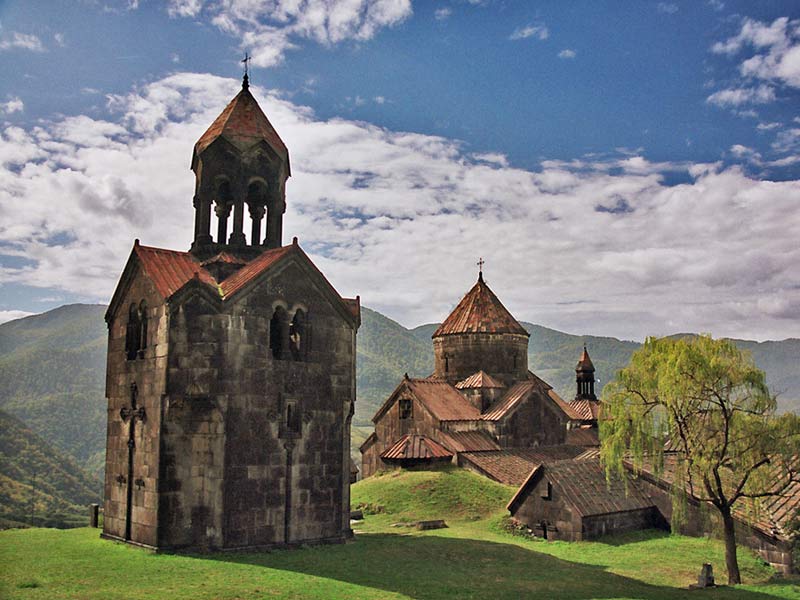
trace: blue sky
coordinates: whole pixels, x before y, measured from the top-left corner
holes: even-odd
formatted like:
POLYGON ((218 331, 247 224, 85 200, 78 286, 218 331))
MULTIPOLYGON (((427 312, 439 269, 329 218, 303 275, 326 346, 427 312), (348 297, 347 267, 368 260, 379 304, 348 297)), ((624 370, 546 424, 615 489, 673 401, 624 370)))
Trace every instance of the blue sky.
POLYGON ((6 2, 0 3, 0 203, 5 221, 0 227, 0 310, 7 318, 73 301, 106 301, 135 237, 179 250, 188 246, 192 178, 186 169, 193 142, 235 92, 244 50, 253 53, 252 79, 263 107, 289 146, 296 171, 289 188, 286 237, 297 233, 343 295, 360 293, 366 303, 409 325, 441 319, 471 283, 478 255, 487 257, 487 278, 517 317, 570 331, 638 338, 688 329, 763 339, 800 335, 798 187, 800 161, 800 5, 796 2, 736 2, 729 0, 678 2, 551 2, 358 0, 350 3, 267 0, 136 2, 6 2))

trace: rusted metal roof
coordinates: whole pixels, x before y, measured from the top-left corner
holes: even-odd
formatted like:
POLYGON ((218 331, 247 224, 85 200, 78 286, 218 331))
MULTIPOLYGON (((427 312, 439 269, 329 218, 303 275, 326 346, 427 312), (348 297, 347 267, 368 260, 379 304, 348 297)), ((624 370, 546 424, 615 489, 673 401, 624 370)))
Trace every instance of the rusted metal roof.
POLYGON ((441 325, 437 328, 432 337, 456 334, 473 333, 511 333, 529 336, 528 332, 521 326, 486 284, 481 275, 478 281, 473 287, 462 299, 456 307, 441 325))
POLYGON ((408 387, 417 398, 431 413, 437 420, 442 421, 476 420, 480 418, 480 412, 471 404, 450 384, 442 380, 430 378, 426 379, 407 379, 408 387))
POLYGON ((487 433, 483 431, 469 431, 457 432, 443 431, 439 433, 440 440, 446 447, 454 452, 477 451, 491 451, 500 450, 498 443, 487 433))
POLYGON ((228 252, 223 251, 210 258, 202 261, 201 263, 204 267, 210 264, 221 263, 243 265, 247 264, 247 260, 236 256, 228 252))
POLYGON ((638 486, 633 478, 628 478, 627 487, 624 479, 615 476, 607 480, 604 469, 598 460, 562 460, 553 462, 547 462, 533 470, 523 483, 508 506, 511 511, 513 507, 518 507, 536 483, 543 478, 550 482, 560 490, 562 498, 568 503, 583 517, 601 515, 646 509, 655 506, 653 500, 638 486))
POLYGON ((242 151, 262 140, 266 141, 270 146, 286 163, 288 173, 289 169, 289 158, 288 149, 253 97, 248 88, 243 88, 231 101, 203 135, 199 139, 195 145, 194 152, 195 157, 200 154, 218 138, 222 137, 242 151))
POLYGON ((583 351, 576 366, 576 371, 583 372, 594 372, 595 370, 594 366, 589 356, 586 346, 584 346, 583 351))
POLYGON ((597 420, 599 417, 600 407, 601 405, 599 401, 585 400, 574 400, 569 402, 569 406, 579 415, 581 420, 597 420))
POLYGON ((144 271, 153 283, 160 295, 166 300, 196 276, 203 283, 216 288, 216 281, 192 254, 188 253, 139 245, 137 241, 134 246, 134 251, 144 271))
POLYGON ((591 427, 593 428, 574 428, 567 431, 566 439, 566 443, 572 445, 586 447, 595 447, 600 445, 599 437, 597 428, 591 427))
POLYGON ((496 451, 466 452, 459 453, 459 464, 466 462, 489 478, 499 482, 511 485, 521 485, 535 467, 543 463, 574 458, 583 452, 585 448, 566 445, 542 446, 535 448, 509 448, 496 451))
POLYGON ((544 399, 553 403, 571 420, 581 420, 580 415, 575 411, 545 382, 530 372, 529 379, 515 384, 500 398, 483 413, 480 419, 490 421, 497 421, 509 414, 532 394, 537 393, 541 394, 544 399))
POLYGON ((419 460, 441 458, 452 458, 454 454, 427 436, 414 434, 406 434, 399 439, 391 446, 379 455, 381 458, 387 460, 419 460))
POLYGON ((501 388, 506 387, 501 383, 482 370, 481 370, 454 385, 458 389, 486 389, 501 388))
POLYGON ((229 297, 247 285, 247 284, 291 252, 296 245, 292 244, 264 252, 220 283, 220 289, 224 297, 229 297))

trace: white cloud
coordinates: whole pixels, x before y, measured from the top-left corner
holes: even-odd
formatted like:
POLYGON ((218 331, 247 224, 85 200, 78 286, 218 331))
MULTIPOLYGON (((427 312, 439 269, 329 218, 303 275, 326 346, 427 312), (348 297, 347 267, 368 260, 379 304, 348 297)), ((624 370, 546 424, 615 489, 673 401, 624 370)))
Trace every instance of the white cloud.
MULTIPOLYGON (((755 180, 738 168, 711 164, 652 163, 635 151, 609 160, 545 161, 536 172, 515 168, 500 154, 468 155, 457 140, 392 130, 338 118, 319 120, 310 109, 269 95, 255 86, 253 92, 291 150, 293 175, 288 184, 285 240, 295 235, 342 294, 361 294, 363 302, 409 325, 442 319, 474 281, 477 256, 486 258, 485 276, 509 309, 520 318, 571 331, 634 337, 691 330, 758 338, 800 336, 800 247, 800 220, 791 218, 800 202, 800 182, 755 180), (665 186, 661 173, 681 169, 692 177, 682 185, 665 186)), ((0 279, 9 284, 20 283, 107 302, 135 237, 145 244, 183 249, 191 244, 193 176, 186 168, 193 144, 238 89, 237 81, 207 75, 180 73, 111 99, 118 116, 105 121, 86 117, 61 118, 26 129, 7 126, 0 135, 0 198, 2 253, 27 257, 32 264, 18 268, 0 267, 0 279), (52 210, 52 198, 59 198, 59 211, 52 210)))
POLYGON ((66 46, 65 37, 63 33, 58 33, 58 32, 53 35, 53 36, 55 43, 60 47, 64 47, 66 46))
POLYGON ((657 10, 662 13, 669 14, 674 14, 678 12, 679 8, 676 4, 673 3, 659 2, 657 6, 657 10))
POLYGON ((775 129, 781 127, 781 123, 777 122, 771 122, 767 123, 759 123, 757 126, 757 130, 762 131, 767 131, 775 129))
POLYGON ((539 40, 546 40, 549 36, 549 29, 544 25, 530 25, 529 25, 515 29, 509 37, 510 40, 517 40, 526 39, 532 37, 539 40))
POLYGON ((295 0, 226 0, 222 3, 203 0, 169 0, 168 13, 173 17, 204 18, 224 32, 240 40, 240 48, 251 53, 253 67, 269 67, 282 63, 286 51, 295 48, 298 40, 309 39, 328 46, 349 40, 364 41, 371 39, 380 29, 398 25, 412 14, 411 0, 306 0, 302 2, 295 0))
POLYGON ((575 51, 571 49, 564 49, 558 53, 558 57, 562 59, 572 59, 576 57, 576 51, 575 51))
POLYGON ((14 320, 19 319, 35 314, 30 312, 18 310, 0 310, 0 324, 8 322, 14 320))
POLYGON ((448 7, 442 7, 435 10, 434 15, 436 20, 444 20, 448 18, 452 15, 452 9, 448 7))
POLYGON ((383 96, 375 96, 373 99, 376 104, 382 105, 386 103, 386 98, 383 96))
POLYGON ((39 37, 32 34, 26 34, 18 32, 10 32, 10 35, 4 36, 0 40, 0 51, 15 49, 20 49, 44 53, 45 49, 39 37))
POLYGON ((12 114, 16 112, 22 112, 24 109, 24 104, 22 100, 18 97, 13 97, 4 103, 0 103, 0 115, 8 114, 12 114))
POLYGON ((792 128, 778 132, 772 146, 777 152, 784 153, 797 150, 800 150, 800 128, 792 128))
POLYGON ((771 102, 775 99, 775 92, 773 88, 763 84, 756 87, 750 88, 742 88, 726 89, 718 91, 708 96, 706 100, 708 103, 723 107, 734 107, 746 104, 763 104, 771 102))
POLYGON ((708 0, 707 4, 714 10, 716 11, 720 11, 724 10, 725 6, 725 3, 721 0, 708 0))

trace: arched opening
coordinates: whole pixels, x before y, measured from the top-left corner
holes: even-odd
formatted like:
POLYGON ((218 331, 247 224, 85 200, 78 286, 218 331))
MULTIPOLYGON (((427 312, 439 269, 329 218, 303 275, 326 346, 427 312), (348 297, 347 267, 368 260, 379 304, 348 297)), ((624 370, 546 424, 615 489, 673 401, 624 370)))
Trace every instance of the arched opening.
POLYGON ((229 181, 223 178, 217 185, 215 197, 215 212, 217 219, 217 243, 222 244, 227 243, 228 225, 228 220, 234 200, 229 181))
POLYGON ((449 357, 446 353, 444 356, 444 358, 445 366, 444 364, 445 369, 444 369, 446 373, 449 372, 449 357))
POLYGON ((139 327, 140 331, 139 335, 138 356, 143 359, 145 349, 147 348, 148 342, 148 319, 146 302, 142 300, 139 306, 139 327))
POLYGON ((133 360, 137 358, 140 342, 141 329, 140 325, 138 308, 135 304, 131 304, 129 310, 126 332, 125 347, 128 360, 133 360))
POLYGON ((306 315, 302 309, 297 309, 291 323, 289 330, 289 340, 291 356, 293 360, 302 361, 307 359, 308 345, 306 315))
POLYGON ((275 308, 270 322, 269 341, 270 348, 273 358, 280 360, 288 358, 289 325, 287 312, 283 307, 279 306, 275 308))
POLYGON ((257 246, 262 244, 261 235, 261 225, 266 213, 268 187, 262 180, 254 180, 248 187, 246 202, 248 206, 252 224, 250 240, 250 245, 257 246))

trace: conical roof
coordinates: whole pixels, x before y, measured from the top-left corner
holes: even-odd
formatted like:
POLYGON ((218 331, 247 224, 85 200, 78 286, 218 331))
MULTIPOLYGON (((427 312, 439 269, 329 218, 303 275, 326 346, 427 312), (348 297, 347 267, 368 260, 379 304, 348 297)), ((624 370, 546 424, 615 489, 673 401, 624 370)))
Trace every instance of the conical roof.
POLYGON ((249 90, 249 86, 245 84, 242 89, 231 101, 203 135, 199 139, 195 145, 193 161, 199 155, 218 138, 222 137, 239 149, 245 150, 262 140, 266 141, 275 152, 286 162, 288 175, 289 171, 289 158, 288 149, 253 97, 249 90))
POLYGON ((472 333, 508 333, 519 334, 529 336, 528 332, 522 327, 500 301, 484 281, 481 273, 477 282, 473 287, 463 298, 443 323, 437 328, 432 337, 455 334, 472 333))
POLYGON ((576 371, 590 371, 594 373, 595 369, 587 351, 586 346, 584 346, 583 351, 578 362, 576 366, 576 371))

